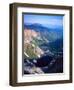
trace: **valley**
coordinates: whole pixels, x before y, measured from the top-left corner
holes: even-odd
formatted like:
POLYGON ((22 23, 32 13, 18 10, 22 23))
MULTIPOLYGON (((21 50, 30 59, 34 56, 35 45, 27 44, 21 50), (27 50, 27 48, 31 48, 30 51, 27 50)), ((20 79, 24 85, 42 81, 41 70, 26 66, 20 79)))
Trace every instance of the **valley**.
POLYGON ((51 29, 43 26, 40 24, 36 24, 28 25, 28 24, 24 26, 24 74, 34 74, 49 73, 59 73, 57 72, 62 73, 63 71, 63 34, 62 30, 58 29, 57 31, 56 29, 54 30, 51 29))

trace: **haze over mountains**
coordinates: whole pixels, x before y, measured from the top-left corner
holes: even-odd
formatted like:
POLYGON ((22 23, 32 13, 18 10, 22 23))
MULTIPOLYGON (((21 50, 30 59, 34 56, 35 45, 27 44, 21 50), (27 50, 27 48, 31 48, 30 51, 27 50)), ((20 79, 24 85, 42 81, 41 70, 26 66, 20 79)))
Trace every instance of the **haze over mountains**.
POLYGON ((24 25, 24 29, 28 29, 33 30, 38 33, 40 33, 40 35, 45 37, 46 38, 50 41, 56 41, 54 40, 59 39, 63 37, 63 29, 62 31, 61 27, 55 28, 56 29, 46 27, 41 24, 36 23, 34 24, 26 24, 24 25))

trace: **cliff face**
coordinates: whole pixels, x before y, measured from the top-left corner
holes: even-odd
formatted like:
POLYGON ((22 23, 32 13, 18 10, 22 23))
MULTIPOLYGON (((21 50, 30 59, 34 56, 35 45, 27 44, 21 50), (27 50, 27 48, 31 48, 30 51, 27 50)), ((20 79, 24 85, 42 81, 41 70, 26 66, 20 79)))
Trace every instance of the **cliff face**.
POLYGON ((29 29, 25 29, 24 32, 24 53, 28 54, 29 58, 34 58, 39 57, 43 54, 44 54, 43 50, 40 49, 38 45, 36 45, 36 40, 35 42, 34 38, 38 38, 39 34, 39 33, 33 30, 29 29))
POLYGON ((24 32, 24 38, 26 38, 37 37, 38 35, 39 34, 35 31, 30 29, 25 29, 24 32))

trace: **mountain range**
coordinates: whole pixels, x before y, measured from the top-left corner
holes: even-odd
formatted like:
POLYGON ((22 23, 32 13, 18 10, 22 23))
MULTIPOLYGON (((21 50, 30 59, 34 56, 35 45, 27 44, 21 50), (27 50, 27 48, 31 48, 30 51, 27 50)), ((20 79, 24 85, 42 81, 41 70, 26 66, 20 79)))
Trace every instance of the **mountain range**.
POLYGON ((62 73, 63 71, 63 32, 62 28, 56 28, 54 29, 46 27, 41 24, 36 23, 34 24, 25 24, 24 27, 24 74, 34 74, 49 73, 62 73))
POLYGON ((24 26, 24 30, 27 29, 33 30, 38 33, 40 33, 40 36, 45 38, 50 42, 54 41, 63 37, 63 32, 62 28, 54 28, 56 29, 46 27, 41 24, 35 23, 33 24, 25 24, 24 26))

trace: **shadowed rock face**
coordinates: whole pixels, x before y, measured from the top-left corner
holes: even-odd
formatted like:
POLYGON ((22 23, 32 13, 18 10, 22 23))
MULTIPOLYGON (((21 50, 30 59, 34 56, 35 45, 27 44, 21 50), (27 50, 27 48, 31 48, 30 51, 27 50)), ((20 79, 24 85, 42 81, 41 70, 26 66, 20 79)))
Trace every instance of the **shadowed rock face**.
POLYGON ((42 57, 38 59, 37 58, 37 63, 35 65, 38 67, 44 67, 48 65, 51 61, 53 59, 52 56, 44 56, 42 57))
POLYGON ((53 57, 49 56, 45 56, 45 57, 40 58, 35 61, 37 62, 33 62, 33 60, 28 60, 26 61, 25 59, 24 70, 24 74, 36 74, 49 73, 63 73, 63 57, 62 56, 60 57, 55 58, 53 55, 53 57))

